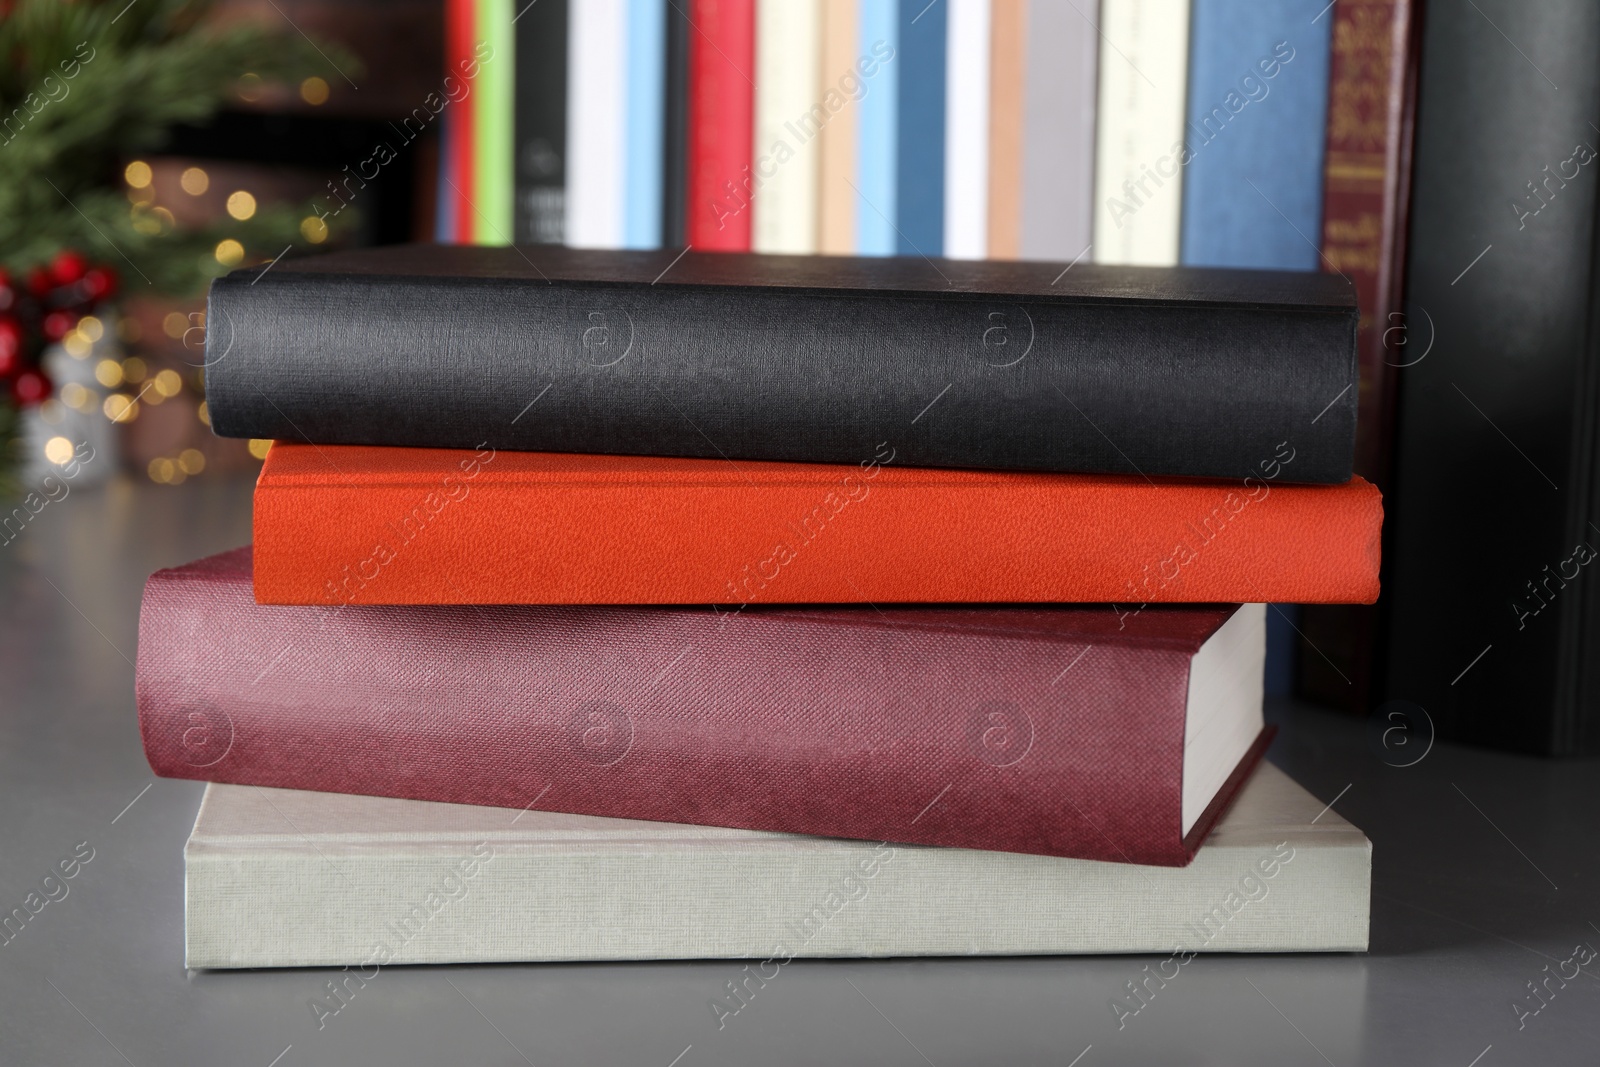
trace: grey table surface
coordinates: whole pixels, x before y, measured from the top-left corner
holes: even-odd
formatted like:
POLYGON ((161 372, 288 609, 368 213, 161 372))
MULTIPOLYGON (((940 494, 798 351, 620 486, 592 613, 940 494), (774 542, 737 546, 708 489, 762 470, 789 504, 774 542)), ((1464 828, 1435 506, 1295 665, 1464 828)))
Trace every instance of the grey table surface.
POLYGON ((726 962, 387 968, 320 1028, 308 1002, 322 995, 329 971, 186 972, 183 964, 183 848, 203 787, 153 777, 140 748, 132 691, 139 593, 147 573, 249 541, 249 484, 201 480, 176 489, 120 481, 48 504, 0 554, 0 913, 21 905, 63 858, 94 851, 67 886, 0 949, 0 1064, 236 1064, 283 1067, 317 1064, 630 1064, 687 1067, 713 1063, 1106 1064, 1438 1064, 1452 1067, 1600 1063, 1600 958, 1563 983, 1578 945, 1600 946, 1600 763, 1548 761, 1437 744, 1411 767, 1370 743, 1368 724, 1301 706, 1273 707, 1281 732, 1269 757, 1365 831, 1375 844, 1371 950, 1367 954, 1200 957, 1120 1029, 1109 1001, 1148 959, 1107 957, 794 962, 721 1030, 708 1004, 737 969, 726 962), (1528 984, 1547 981, 1545 999, 1535 1000, 1528 984))

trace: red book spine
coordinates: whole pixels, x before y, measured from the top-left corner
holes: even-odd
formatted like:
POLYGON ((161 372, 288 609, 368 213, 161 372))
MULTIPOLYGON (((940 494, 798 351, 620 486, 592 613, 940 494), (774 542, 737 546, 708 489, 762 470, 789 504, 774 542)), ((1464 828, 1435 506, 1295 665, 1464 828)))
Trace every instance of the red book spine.
POLYGON ((755 70, 755 0, 692 0, 690 7, 689 83, 686 230, 686 243, 700 250, 749 251, 751 244, 752 149, 755 70))
MULTIPOLYGON (((451 214, 455 229, 453 241, 464 244, 474 244, 478 218, 470 199, 474 183, 475 136, 474 131, 474 86, 469 81, 466 93, 450 105, 452 112, 447 130, 447 152, 449 185, 440 193, 454 199, 454 209, 451 214)), ((477 69, 473 48, 476 28, 474 0, 446 0, 446 68, 452 77, 461 78, 464 70, 477 69)))
POLYGON ((1167 865, 1185 865, 1260 754, 1265 734, 1187 836, 1180 830, 1186 703, 1191 657, 1233 610, 1213 607, 1150 609, 1128 620, 1103 607, 1034 609, 817 609, 724 614, 694 608, 261 606, 251 596, 251 552, 246 548, 154 575, 145 587, 135 688, 146 755, 158 775, 212 781, 1167 865))
POLYGON ((892 467, 892 445, 856 466, 682 458, 310 445, 279 441, 263 465, 254 497, 255 591, 261 602, 281 604, 558 604, 1119 603, 1129 612, 1144 603, 1370 603, 1376 599, 1382 507, 1378 491, 1358 478, 1343 485, 1292 486, 1250 477, 1237 484, 1104 476, 892 467))

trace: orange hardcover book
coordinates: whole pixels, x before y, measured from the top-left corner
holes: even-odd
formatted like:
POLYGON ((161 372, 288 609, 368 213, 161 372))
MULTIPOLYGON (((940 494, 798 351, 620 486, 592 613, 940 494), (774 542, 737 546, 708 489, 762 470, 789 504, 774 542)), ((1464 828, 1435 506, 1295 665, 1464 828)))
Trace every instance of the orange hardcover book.
POLYGON ((1378 595, 1381 494, 1360 478, 1335 486, 1286 485, 1295 457, 1289 444, 1261 461, 1261 475, 1233 483, 1132 477, 904 468, 886 443, 855 466, 572 454, 279 444, 273 445, 257 483, 254 519, 255 598, 267 604, 708 604, 730 607, 778 603, 1113 602, 1121 612, 1161 602, 1372 602, 1378 595))

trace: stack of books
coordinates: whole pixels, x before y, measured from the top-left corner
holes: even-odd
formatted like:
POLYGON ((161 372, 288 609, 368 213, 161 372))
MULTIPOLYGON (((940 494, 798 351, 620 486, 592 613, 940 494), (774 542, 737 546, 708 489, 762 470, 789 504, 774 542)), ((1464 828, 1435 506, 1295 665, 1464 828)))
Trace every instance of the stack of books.
POLYGON ((197 967, 736 957, 778 966, 792 957, 1099 952, 1362 950, 1366 943, 1371 849, 1363 835, 1262 760, 1265 602, 1367 603, 1378 595, 1379 492, 1352 473, 1356 313, 1350 282, 1334 275, 968 261, 421 246, 342 253, 229 275, 213 284, 207 314, 207 403, 218 434, 275 440, 256 487, 253 546, 153 575, 143 597, 137 685, 143 743, 156 773, 212 783, 186 850, 188 964, 197 967))

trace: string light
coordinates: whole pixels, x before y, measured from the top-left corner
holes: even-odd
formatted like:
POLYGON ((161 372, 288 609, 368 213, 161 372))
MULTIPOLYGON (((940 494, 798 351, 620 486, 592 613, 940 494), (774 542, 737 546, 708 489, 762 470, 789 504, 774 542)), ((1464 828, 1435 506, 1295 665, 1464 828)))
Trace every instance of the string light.
POLYGON ((97 381, 104 387, 113 388, 121 384, 123 380, 123 368, 116 360, 104 359, 95 365, 94 375, 97 381))
POLYGON ((92 349, 92 343, 80 330, 74 329, 66 334, 62 340, 63 347, 73 358, 84 359, 92 349))
POLYGON ((124 379, 131 384, 139 384, 144 380, 147 374, 146 364, 141 358, 134 356, 122 361, 122 370, 124 379))
POLYGON ((217 243, 214 253, 216 261, 225 266, 236 266, 242 261, 245 251, 241 243, 235 239, 229 238, 217 243))
POLYGON ((172 369, 164 369, 157 373, 153 380, 153 389, 162 396, 168 398, 175 396, 182 390, 182 381, 180 375, 172 369))
POLYGON ((201 401, 196 412, 198 420, 208 428, 211 424, 208 407, 206 401, 201 401))
POLYGON ((46 458, 52 463, 59 466, 66 464, 72 457, 74 453, 74 447, 70 440, 61 436, 56 436, 49 439, 45 444, 44 451, 46 458))
POLYGON ((264 460, 270 449, 273 442, 269 439, 250 439, 248 446, 250 454, 257 459, 264 460))
POLYGON ((117 393, 107 396, 102 406, 103 413, 113 422, 122 423, 130 422, 137 418, 139 411, 139 404, 124 394, 117 393))
POLYGON ((312 76, 305 79, 300 86, 300 94, 303 100, 314 106, 319 106, 328 100, 330 92, 329 84, 322 78, 317 76, 312 76))
POLYGON ((90 411, 94 406, 94 398, 90 391, 81 384, 76 382, 67 382, 61 386, 58 395, 61 402, 72 409, 82 411, 90 411))
POLYGON ((204 455, 197 449, 189 448, 181 451, 176 462, 179 468, 185 475, 197 475, 204 470, 206 462, 204 455))
POLYGON ((148 163, 140 160, 135 160, 126 165, 124 172, 124 178, 128 185, 136 189, 141 189, 149 186, 152 180, 153 174, 152 170, 148 163))
POLYGON ((226 206, 229 215, 237 220, 248 220, 256 213, 257 207, 256 200, 250 192, 243 190, 238 190, 229 195, 226 206))
POLYGON ((307 216, 300 222, 300 231, 305 239, 311 243, 316 244, 324 243, 328 236, 328 227, 323 220, 314 216, 307 216))
POLYGON ((210 179, 208 174, 203 168, 191 166, 185 169, 180 176, 180 184, 184 191, 193 196, 198 196, 206 192, 209 187, 210 179))

